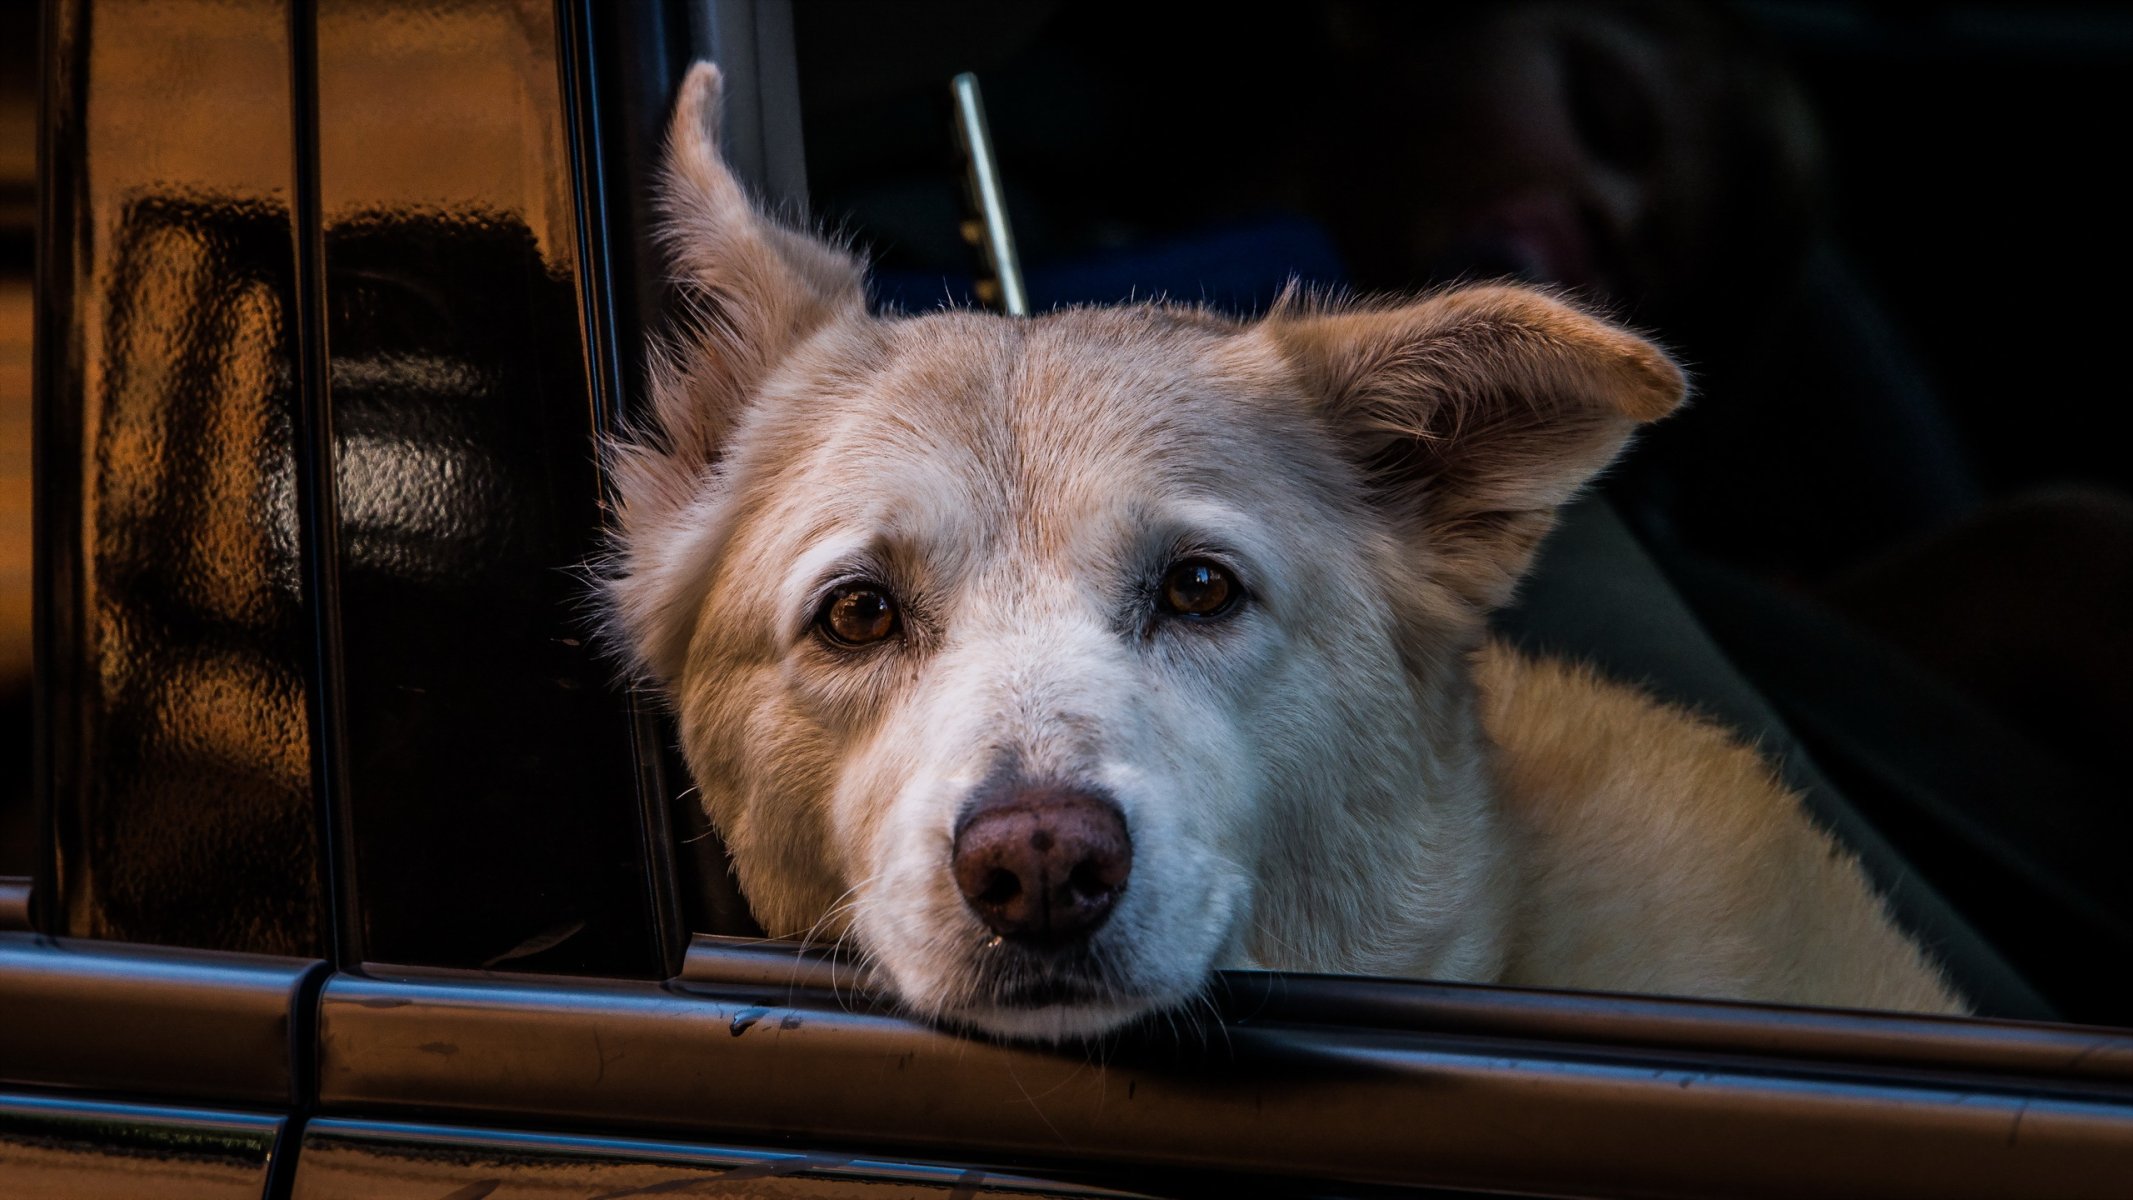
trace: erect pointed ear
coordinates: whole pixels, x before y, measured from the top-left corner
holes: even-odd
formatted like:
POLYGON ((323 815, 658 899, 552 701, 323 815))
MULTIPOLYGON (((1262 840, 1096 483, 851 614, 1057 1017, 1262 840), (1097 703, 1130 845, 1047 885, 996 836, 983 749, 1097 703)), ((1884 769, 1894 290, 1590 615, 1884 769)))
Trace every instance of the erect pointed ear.
POLYGON ((721 72, 710 62, 697 62, 685 76, 668 130, 665 169, 659 192, 659 240, 670 261, 683 312, 679 344, 667 347, 653 384, 654 416, 673 453, 701 464, 713 458, 732 418, 768 373, 798 343, 833 319, 864 313, 863 269, 847 249, 778 223, 762 213, 720 157, 717 144, 722 90, 721 72))
POLYGON ((1684 399, 1687 383, 1680 369, 1651 342, 1531 288, 1492 286, 1455 290, 1396 307, 1306 311, 1286 302, 1267 318, 1266 327, 1300 372, 1306 387, 1396 521, 1427 548, 1442 582, 1478 610, 1505 604, 1560 507, 1617 455, 1637 426, 1669 415, 1684 399))
POLYGON ((721 80, 716 66, 698 62, 682 84, 668 132, 665 169, 658 196, 660 242, 672 267, 679 309, 673 331, 649 347, 651 412, 604 447, 618 509, 604 587, 610 632, 642 673, 670 683, 677 676, 718 540, 723 534, 719 491, 710 474, 736 422, 772 371, 806 339, 835 323, 865 319, 862 266, 846 249, 777 223, 761 212, 722 161, 717 150, 721 80))

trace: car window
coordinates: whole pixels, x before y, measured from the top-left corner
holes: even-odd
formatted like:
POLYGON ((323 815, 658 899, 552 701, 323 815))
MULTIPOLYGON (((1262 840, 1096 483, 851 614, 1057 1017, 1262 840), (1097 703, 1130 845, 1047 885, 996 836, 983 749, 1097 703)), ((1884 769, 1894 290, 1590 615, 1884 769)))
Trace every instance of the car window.
POLYGON ((309 659, 312 632, 302 598, 292 394, 297 373, 285 294, 291 268, 290 139, 286 23, 255 7, 205 11, 188 5, 70 33, 67 85, 110 98, 53 130, 54 153, 87 165, 81 188, 53 197, 42 302, 52 343, 39 384, 49 418, 40 459, 48 636, 40 684, 58 854, 72 869, 43 878, 53 929, 85 937, 303 955, 322 949, 329 915, 310 784, 309 659), (214 73, 185 69, 207 59, 220 64, 214 73))
MULTIPOLYGON (((1027 5, 975 15, 959 7, 821 3, 796 9, 812 213, 864 249, 878 308, 910 312, 981 300, 984 270, 965 237, 964 169, 948 127, 947 77, 978 70, 1034 308, 1159 296, 1255 314, 1290 283, 1370 294, 1500 277, 1563 288, 1649 332, 1691 366, 1698 399, 1644 438, 1600 488, 1685 605, 1681 625, 1638 648, 1621 627, 1536 642, 1514 612, 1499 631, 1593 661, 1701 712, 1727 712, 1708 687, 1671 692, 1653 655, 1699 637, 1766 709, 1767 726, 1726 717, 1744 738, 1784 730, 1771 754, 1922 942, 1963 970, 1984 1011, 2125 1023, 2133 996, 2092 951, 2133 949, 2133 903, 2115 852, 2133 830, 2110 797, 2122 719, 2133 478, 2104 435, 2108 335, 2125 305, 2094 280, 2114 278, 2129 249, 2093 148, 2126 110, 2126 32, 2117 15, 2034 17, 2014 8, 1947 10, 1915 23, 1851 5, 1837 21, 1806 5, 1401 6, 1346 2, 1239 22, 1195 6, 1027 5), (2043 228, 2086 230, 2079 253, 2033 254, 2043 228)), ((1600 612, 1606 594, 1572 577, 1559 594, 1600 612)))
POLYGON ((656 737, 641 737, 617 670, 596 651, 585 574, 599 547, 600 510, 577 207, 552 5, 469 5, 438 13, 433 37, 402 39, 400 13, 357 5, 322 5, 317 22, 318 177, 325 389, 333 458, 334 574, 339 643, 330 697, 340 738, 330 777, 352 840, 351 917, 364 960, 659 976, 670 952, 655 930, 666 838, 647 843, 638 791, 656 786, 656 737))
POLYGON ((584 573, 599 549, 600 510, 577 213, 552 5, 471 5, 438 16, 437 37, 405 42, 366 5, 323 5, 297 22, 277 6, 173 6, 137 22, 79 15, 58 59, 76 67, 78 124, 58 123, 62 162, 87 164, 48 228, 57 353, 42 384, 52 414, 41 470, 50 547, 46 745, 58 843, 45 924, 76 937, 412 964, 664 977, 677 954, 663 829, 649 838, 640 799, 657 791, 659 738, 643 729, 615 668, 594 649, 584 573))
POLYGON ((0 876, 28 877, 36 854, 31 799, 31 478, 32 242, 34 238, 38 16, 35 7, 17 6, 0 15, 0 53, 6 56, 0 84, 0 731, 5 740, 0 757, 0 876))

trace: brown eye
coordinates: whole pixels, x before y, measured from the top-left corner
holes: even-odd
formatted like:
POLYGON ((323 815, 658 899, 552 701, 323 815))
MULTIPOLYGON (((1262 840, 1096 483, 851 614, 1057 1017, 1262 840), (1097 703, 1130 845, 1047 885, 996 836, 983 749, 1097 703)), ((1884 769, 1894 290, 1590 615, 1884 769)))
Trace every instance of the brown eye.
POLYGON ((856 646, 878 642, 896 633, 900 627, 899 612, 893 599, 883 588, 868 584, 853 584, 838 588, 827 600, 817 618, 817 626, 828 638, 839 643, 856 646))
POLYGON ((1231 575, 1223 568, 1207 560, 1191 559, 1174 564, 1167 572, 1162 582, 1161 603, 1164 610, 1174 615, 1205 619, 1226 615, 1240 597, 1241 590, 1231 575))

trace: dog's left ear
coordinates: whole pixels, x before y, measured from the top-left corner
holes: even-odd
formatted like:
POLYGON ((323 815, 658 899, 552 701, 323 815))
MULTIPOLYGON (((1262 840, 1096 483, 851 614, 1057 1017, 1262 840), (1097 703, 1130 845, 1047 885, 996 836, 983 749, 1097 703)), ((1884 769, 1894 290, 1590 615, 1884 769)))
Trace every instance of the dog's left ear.
POLYGON ((1495 286, 1459 289, 1398 307, 1300 312, 1286 305, 1268 318, 1266 328, 1301 373, 1306 387, 1400 525, 1424 539, 1441 581, 1479 610, 1505 604, 1560 507, 1617 455, 1637 426, 1670 414, 1686 396, 1682 371, 1652 343, 1537 290, 1495 286))

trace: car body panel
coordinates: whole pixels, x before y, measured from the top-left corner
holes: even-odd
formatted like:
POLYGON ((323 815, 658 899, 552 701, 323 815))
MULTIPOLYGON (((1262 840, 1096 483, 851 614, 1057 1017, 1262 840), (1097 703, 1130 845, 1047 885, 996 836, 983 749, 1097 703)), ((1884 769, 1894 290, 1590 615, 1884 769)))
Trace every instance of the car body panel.
POLYGON ((271 1162, 287 1119, 266 1114, 115 1103, 0 1091, 0 1182, 8 1195, 68 1200, 96 1200, 116 1196, 154 1196, 161 1200, 250 1200, 267 1194, 271 1162))

